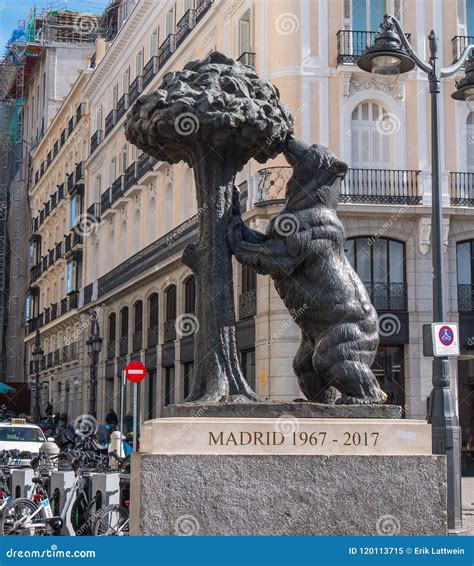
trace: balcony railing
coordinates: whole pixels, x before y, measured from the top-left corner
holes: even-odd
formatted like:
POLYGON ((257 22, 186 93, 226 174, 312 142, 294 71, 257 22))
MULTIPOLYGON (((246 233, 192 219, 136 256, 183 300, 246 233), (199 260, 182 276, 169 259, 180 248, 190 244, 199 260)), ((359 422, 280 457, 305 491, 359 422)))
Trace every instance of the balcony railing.
POLYGON ((129 107, 129 94, 125 93, 121 98, 118 103, 117 105, 116 118, 117 122, 124 116, 129 107))
POLYGON ((142 347, 143 339, 143 334, 141 331, 133 334, 132 339, 132 344, 133 352, 141 351, 142 347))
POLYGON ((137 162, 133 162, 126 170, 124 174, 124 192, 128 191, 131 188, 137 183, 137 162))
POLYGON ((116 347, 115 341, 111 341, 107 343, 107 359, 112 359, 115 357, 116 347))
POLYGON ((69 174, 67 181, 67 187, 68 193, 71 193, 73 191, 75 183, 74 174, 74 172, 73 172, 69 174))
POLYGON ((196 24, 196 15, 194 9, 189 9, 178 22, 176 28, 176 48, 180 45, 190 32, 194 28, 196 24))
POLYGON ((82 179, 83 181, 84 171, 83 162, 81 162, 76 165, 75 174, 75 184, 79 183, 82 179))
POLYGON ((452 206, 474 206, 474 173, 466 172, 453 172, 449 174, 450 196, 450 201, 452 206))
POLYGON ((157 345, 159 341, 159 326, 153 326, 148 328, 147 333, 147 347, 149 348, 157 345))
MULTIPOLYGON (((367 48, 373 45, 376 35, 380 32, 365 31, 339 30, 337 34, 337 50, 338 54, 337 59, 338 64, 356 64, 359 59, 367 48)), ((410 41, 410 34, 406 34, 407 39, 410 41)))
POLYGON ((245 292, 239 296, 239 318, 242 320, 250 318, 256 315, 256 289, 245 292))
POLYGON ((106 116, 105 121, 105 137, 107 137, 114 127, 117 121, 117 113, 116 109, 114 109, 106 116))
POLYGON ((112 204, 116 202, 117 200, 123 196, 123 185, 124 177, 125 176, 121 175, 112 183, 111 192, 111 202, 112 204))
POLYGON ((128 352, 128 336, 123 336, 125 337, 121 337, 119 341, 119 354, 122 355, 126 355, 128 352))
POLYGON ((143 89, 147 86, 158 72, 158 56, 153 56, 148 62, 145 66, 143 72, 143 89))
POLYGON ((129 102, 130 106, 134 103, 143 90, 143 77, 141 76, 137 76, 133 82, 131 83, 129 91, 129 102))
POLYGON ((407 287, 406 283, 393 283, 371 282, 363 282, 369 294, 372 303, 377 311, 407 311, 407 287))
POLYGON ((353 169, 350 169, 341 184, 341 189, 340 202, 345 203, 363 203, 396 204, 416 205, 421 204, 422 197, 419 193, 418 180, 419 171, 411 170, 354 169, 353 169))
POLYGON ((103 131, 101 130, 97 130, 93 135, 91 138, 91 155, 95 151, 102 141, 103 139, 103 131))
POLYGON ((86 305, 92 302, 93 293, 94 285, 95 284, 91 283, 84 287, 84 293, 83 291, 84 299, 84 305, 86 305))
POLYGON ((176 338, 176 329, 175 327, 176 319, 171 319, 164 322, 164 341, 167 342, 174 341, 176 338))
POLYGON ((461 54, 466 46, 470 44, 474 43, 474 36, 456 36, 452 38, 452 49, 453 63, 459 59, 461 54))
POLYGON ((161 68, 172 55, 176 48, 176 37, 174 34, 170 34, 165 40, 160 47, 159 53, 158 58, 159 56, 159 67, 161 68))
POLYGON ((142 153, 138 160, 138 172, 137 176, 140 180, 146 173, 152 169, 157 160, 145 153, 142 153))
POLYGON ((196 16, 196 23, 198 23, 210 8, 214 0, 197 0, 195 8, 196 16))
POLYGON ((255 65, 256 53, 252 52, 243 52, 238 58, 237 60, 246 65, 251 65, 249 66, 255 67, 255 65))
POLYGON ((87 210, 87 215, 89 220, 94 223, 98 223, 100 222, 101 212, 101 204, 99 203, 93 203, 87 210))
POLYGON ((258 175, 258 183, 256 204, 262 204, 268 201, 279 201, 283 203, 285 199, 286 190, 286 186, 292 174, 292 167, 269 167, 259 170, 258 175))

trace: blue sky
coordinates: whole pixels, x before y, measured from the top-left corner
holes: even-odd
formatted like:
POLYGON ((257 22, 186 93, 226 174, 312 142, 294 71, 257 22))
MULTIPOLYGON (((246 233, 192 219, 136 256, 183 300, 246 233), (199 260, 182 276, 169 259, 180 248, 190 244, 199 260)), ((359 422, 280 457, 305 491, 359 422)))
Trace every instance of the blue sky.
POLYGON ((109 2, 108 0, 35 0, 0 0, 0 55, 3 54, 5 44, 10 36, 12 30, 18 26, 18 20, 24 20, 32 7, 36 4, 38 9, 42 9, 51 6, 56 9, 64 9, 65 7, 70 10, 80 10, 85 12, 100 13, 109 2))

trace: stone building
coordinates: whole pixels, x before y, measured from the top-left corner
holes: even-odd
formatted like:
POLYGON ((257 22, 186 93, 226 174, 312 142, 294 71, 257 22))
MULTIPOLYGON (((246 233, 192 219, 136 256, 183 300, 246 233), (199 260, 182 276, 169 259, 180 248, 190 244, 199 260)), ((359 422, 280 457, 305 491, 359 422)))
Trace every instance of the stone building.
MULTIPOLYGON (((195 290, 190 271, 179 261, 184 245, 196 237, 196 205, 191 171, 182 164, 171 167, 139 153, 125 141, 123 126, 127 111, 140 95, 156 89, 167 72, 182 68, 187 61, 203 57, 214 49, 254 66, 261 75, 279 87, 282 99, 296 115, 296 135, 308 142, 326 144, 349 164, 350 169, 342 187, 340 214, 347 231, 347 252, 379 311, 381 340, 374 369, 391 402, 403 405, 408 418, 425 418, 431 383, 431 360, 422 355, 422 324, 431 321, 431 205, 429 92, 426 77, 415 70, 391 80, 373 78, 356 67, 357 59, 372 40, 385 11, 397 14, 419 54, 427 56, 426 36, 433 27, 441 37, 443 65, 450 65, 474 32, 472 6, 466 2, 439 2, 292 0, 282 1, 228 0, 140 0, 84 84, 81 100, 91 117, 88 155, 84 162, 85 186, 80 213, 96 220, 84 238, 82 259, 76 273, 81 273, 79 314, 87 322, 90 310, 97 307, 104 344, 99 362, 99 417, 110 405, 119 405, 121 373, 129 360, 142 359, 149 373, 140 390, 140 412, 142 420, 159 416, 164 405, 185 398, 193 372, 192 333, 180 325, 184 315, 193 315, 195 290)), ((450 366, 465 436, 474 425, 472 357, 474 329, 472 281, 474 251, 473 188, 474 155, 471 151, 474 115, 468 105, 453 100, 454 80, 443 81, 441 129, 447 312, 450 320, 461 322, 462 356, 450 366)), ((277 295, 270 280, 235 265, 238 346, 245 375, 262 398, 292 399, 300 395, 291 366, 299 338, 297 329, 277 295)), ((283 157, 262 166, 252 162, 237 176, 247 223, 262 230, 281 208, 289 170, 283 157)), ((87 389, 88 371, 83 370, 82 389, 87 389)), ((84 354, 83 369, 89 365, 84 354)))

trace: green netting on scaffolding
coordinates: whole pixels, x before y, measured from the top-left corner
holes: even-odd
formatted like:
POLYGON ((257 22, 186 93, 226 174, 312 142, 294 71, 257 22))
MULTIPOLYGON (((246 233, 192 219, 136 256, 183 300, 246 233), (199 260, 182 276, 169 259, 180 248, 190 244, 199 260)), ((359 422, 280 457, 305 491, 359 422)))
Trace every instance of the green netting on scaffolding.
POLYGON ((34 42, 36 38, 36 5, 30 11, 28 15, 28 19, 26 23, 25 29, 27 42, 34 42))

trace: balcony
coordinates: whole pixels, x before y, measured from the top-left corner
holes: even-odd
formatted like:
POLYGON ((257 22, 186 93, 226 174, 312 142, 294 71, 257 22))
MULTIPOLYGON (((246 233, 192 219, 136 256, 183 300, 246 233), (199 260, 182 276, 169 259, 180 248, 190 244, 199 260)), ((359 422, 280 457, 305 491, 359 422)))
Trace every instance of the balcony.
POLYGON ((159 68, 163 67, 166 62, 172 55, 176 48, 176 37, 174 34, 170 34, 165 40, 160 47, 159 53, 158 58, 159 56, 159 68))
MULTIPOLYGON (((365 31, 339 30, 337 33, 337 60, 338 64, 357 64, 358 59, 362 56, 366 49, 374 44, 375 36, 380 32, 365 31)), ((410 41, 410 34, 406 34, 406 38, 410 41)))
POLYGON ((175 340, 176 338, 176 329, 175 327, 176 319, 171 319, 164 322, 164 341, 166 342, 170 342, 175 340))
POLYGON ((125 114, 129 107, 129 97, 128 93, 125 93, 120 99, 117 105, 116 118, 117 123, 125 114))
POLYGON ((138 160, 138 164, 137 179, 139 180, 143 178, 145 174, 152 170, 157 161, 156 159, 152 157, 145 153, 142 153, 138 160))
POLYGON ((51 352, 47 354, 47 367, 48 369, 53 367, 53 352, 51 352))
POLYGON ((74 116, 69 120, 68 127, 68 135, 69 137, 72 133, 74 129, 75 125, 75 116, 74 116))
POLYGON ((103 217, 105 213, 109 210, 111 206, 110 189, 107 189, 101 196, 101 217, 103 217))
POLYGON ((63 147, 67 138, 66 128, 61 132, 60 139, 60 146, 63 147))
POLYGON ((189 9, 178 22, 176 28, 176 47, 178 47, 184 40, 195 26, 196 24, 196 14, 194 9, 189 9))
POLYGON ((60 365, 61 363, 61 351, 60 349, 56 349, 53 354, 53 365, 56 366, 60 365))
POLYGON ((54 249, 54 261, 58 261, 62 256, 63 252, 63 247, 62 242, 58 242, 60 243, 57 243, 54 249))
POLYGON ((252 52, 243 52, 238 58, 237 60, 242 63, 246 65, 248 65, 254 68, 255 68, 255 65, 256 53, 252 52))
POLYGON ((407 311, 407 287, 406 283, 393 283, 371 282, 363 282, 369 294, 372 303, 377 311, 407 311))
POLYGON ((128 335, 120 338, 119 343, 119 355, 126 355, 128 352, 128 335))
POLYGON ((114 109, 106 116, 105 121, 105 137, 107 137, 114 127, 117 121, 117 113, 116 109, 114 109))
POLYGON ((55 319, 58 318, 58 314, 59 310, 58 307, 58 303, 55 303, 51 305, 51 316, 50 314, 51 321, 57 320, 55 319))
POLYGON ((143 70, 143 88, 146 88, 151 81, 156 75, 158 72, 158 56, 153 56, 148 62, 145 66, 143 70))
POLYGON ((120 175, 112 184, 111 191, 111 204, 114 204, 116 202, 123 196, 124 192, 124 175, 120 175))
POLYGON ((152 326, 148 328, 147 333, 147 347, 150 348, 155 346, 158 345, 159 341, 159 327, 157 324, 156 326, 152 326))
POLYGON ((93 135, 91 138, 91 154, 95 152, 95 151, 103 140, 103 131, 101 130, 97 130, 93 135))
POLYGON ((73 192, 75 184, 74 176, 74 172, 73 172, 69 174, 67 181, 67 190, 69 194, 73 192))
POLYGON ((95 223, 95 222, 99 223, 100 222, 101 212, 101 204, 99 203, 95 203, 88 207, 87 211, 87 215, 89 220, 95 223))
POLYGON ((249 319, 256 315, 256 289, 255 289, 242 293, 239 298, 239 316, 240 320, 249 319))
POLYGON ((84 103, 82 103, 77 107, 76 114, 76 124, 77 124, 84 114, 84 103))
POLYGON ((62 363, 66 363, 70 361, 69 348, 68 344, 62 347, 62 363))
POLYGON ((143 90, 143 77, 141 76, 137 76, 133 82, 131 84, 129 90, 129 102, 130 106, 134 103, 139 96, 143 90))
POLYGON ((456 206, 474 206, 474 173, 464 172, 451 172, 449 176, 450 200, 451 205, 456 206))
POLYGON ((85 306, 86 305, 92 302, 94 286, 94 283, 91 283, 85 287, 83 293, 84 297, 83 301, 85 306))
POLYGON ((394 204, 417 205, 422 203, 422 197, 419 193, 418 180, 419 171, 413 170, 391 170, 369 169, 350 169, 341 184, 341 188, 340 203, 359 203, 394 204))
POLYGON ((453 63, 459 59, 461 54, 467 45, 474 43, 474 36, 456 36, 451 39, 452 45, 452 49, 453 63))
POLYGON ((140 332, 135 332, 132 337, 132 344, 133 352, 136 352, 141 350, 142 349, 143 339, 143 334, 140 330, 140 332))
POLYGON ((115 356, 116 351, 116 347, 115 340, 113 341, 109 341, 107 344, 107 359, 113 359, 115 356))
POLYGON ((80 181, 84 180, 84 171, 83 162, 81 162, 76 165, 75 174, 75 184, 77 185, 80 181))
POLYGON ((286 186, 292 174, 292 167, 269 167, 258 170, 258 180, 256 204, 261 206, 267 203, 267 202, 284 203, 286 192, 286 186))
POLYGON ((214 0, 197 0, 195 9, 196 15, 196 24, 201 20, 210 8, 214 0))
POLYGON ((124 174, 124 192, 128 191, 137 183, 138 163, 134 161, 126 170, 124 174))

